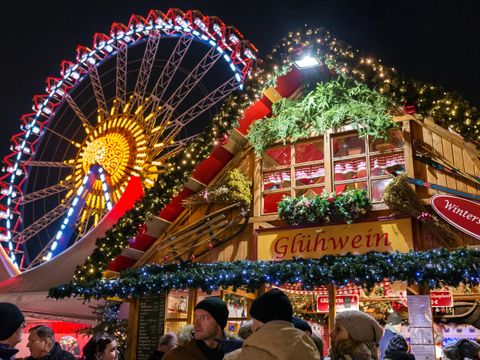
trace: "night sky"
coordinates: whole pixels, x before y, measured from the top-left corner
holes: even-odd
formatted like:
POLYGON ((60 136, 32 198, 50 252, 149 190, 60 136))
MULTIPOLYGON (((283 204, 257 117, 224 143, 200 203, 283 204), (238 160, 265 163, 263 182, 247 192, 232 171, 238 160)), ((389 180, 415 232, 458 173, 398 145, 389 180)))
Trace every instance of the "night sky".
POLYGON ((397 68, 400 74, 441 85, 450 90, 457 90, 474 105, 480 106, 480 71, 479 67, 480 43, 479 3, 475 1, 369 1, 323 0, 267 1, 179 1, 61 0, 43 1, 10 1, 2 4, 0 27, 2 35, 0 76, 1 110, 0 155, 5 156, 8 151, 10 135, 18 131, 20 115, 31 111, 33 94, 44 93, 44 80, 49 76, 59 76, 61 59, 74 61, 76 45, 84 44, 90 47, 94 32, 108 33, 111 23, 115 21, 126 23, 133 12, 145 16, 153 8, 166 11, 170 7, 201 10, 205 15, 216 15, 229 25, 235 26, 260 49, 260 57, 270 51, 274 44, 288 32, 305 25, 325 27, 337 37, 367 55, 382 59, 385 65, 397 68))

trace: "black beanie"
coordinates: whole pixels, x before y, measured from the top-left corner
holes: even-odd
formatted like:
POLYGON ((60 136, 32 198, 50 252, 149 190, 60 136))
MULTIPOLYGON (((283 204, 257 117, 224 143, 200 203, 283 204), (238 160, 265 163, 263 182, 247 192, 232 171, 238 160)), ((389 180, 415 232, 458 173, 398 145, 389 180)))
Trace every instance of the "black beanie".
POLYGON ((15 332, 22 324, 25 320, 23 315, 19 308, 15 305, 11 303, 5 302, 0 302, 0 319, 1 324, 0 329, 0 341, 5 340, 12 336, 15 332))
POLYGON ((311 326, 307 322, 302 319, 295 316, 292 319, 292 323, 294 327, 298 329, 304 331, 308 331, 311 335, 313 332, 311 326))
POLYGON ((255 299, 251 307, 250 312, 250 316, 264 323, 275 320, 282 320, 292 322, 293 310, 290 300, 285 293, 278 289, 274 288, 255 299))
POLYGON ((206 311, 214 318, 223 331, 227 323, 229 312, 226 303, 221 300, 220 298, 211 296, 213 297, 208 297, 202 300, 195 306, 195 310, 202 309, 206 311))

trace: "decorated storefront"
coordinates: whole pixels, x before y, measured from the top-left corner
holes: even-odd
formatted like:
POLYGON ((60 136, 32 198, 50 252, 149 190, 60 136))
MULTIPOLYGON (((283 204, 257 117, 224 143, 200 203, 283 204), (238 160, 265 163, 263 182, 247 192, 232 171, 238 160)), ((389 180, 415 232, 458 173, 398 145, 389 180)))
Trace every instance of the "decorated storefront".
MULTIPOLYGON (((328 330, 336 311, 354 308, 370 313, 384 324, 407 336, 416 358, 429 359, 439 356, 441 347, 460 337, 476 338, 479 334, 479 251, 475 249, 480 239, 480 162, 478 149, 479 114, 464 101, 432 85, 406 81, 381 63, 354 53, 324 30, 306 30, 300 33, 292 33, 277 47, 267 62, 252 74, 253 82, 242 95, 229 98, 214 121, 217 130, 212 152, 203 161, 197 151, 197 163, 170 174, 160 175, 158 182, 169 187, 167 192, 154 188, 107 236, 97 241, 97 251, 77 270, 73 283, 50 290, 53 297, 113 298, 128 301, 130 308, 127 340, 129 358, 144 359, 152 351, 159 335, 165 332, 178 332, 191 323, 196 302, 208 295, 220 296, 228 303, 230 314, 227 330, 234 333, 248 317, 249 306, 258 294, 270 287, 280 287, 290 296, 297 315, 307 320, 328 346, 328 330), (306 69, 294 61, 308 54, 314 61, 306 69), (141 210, 163 208, 159 213, 146 215, 141 210)), ((179 163, 196 154, 193 146, 179 156, 179 163)), ((202 155, 213 144, 201 143, 202 155)))

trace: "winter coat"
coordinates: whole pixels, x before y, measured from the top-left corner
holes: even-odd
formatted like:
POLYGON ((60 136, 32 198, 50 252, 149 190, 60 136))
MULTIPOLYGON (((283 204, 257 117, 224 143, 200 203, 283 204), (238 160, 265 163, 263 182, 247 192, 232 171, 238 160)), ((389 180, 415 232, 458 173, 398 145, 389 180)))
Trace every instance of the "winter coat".
POLYGON ((15 354, 18 353, 19 350, 7 347, 9 346, 5 344, 0 344, 0 360, 10 360, 15 358, 15 354))
MULTIPOLYGON (((369 344, 365 343, 359 343, 353 350, 346 353, 334 355, 331 353, 330 360, 377 360, 376 350, 373 343, 369 344)), ((348 339, 344 341, 349 341, 348 339)))
POLYGON ((210 349, 203 341, 191 340, 185 344, 179 346, 164 356, 162 360, 222 360, 225 354, 239 348, 241 345, 241 341, 224 339, 219 341, 219 345, 217 349, 210 349))
POLYGON ((225 360, 273 360, 295 360, 299 359, 306 360, 320 360, 320 355, 313 341, 307 334, 300 330, 294 328, 290 322, 278 320, 268 322, 263 325, 254 333, 245 340, 240 351, 235 351, 225 356, 225 360))
POLYGON ((156 350, 150 355, 150 356, 148 360, 162 360, 165 354, 166 353, 156 350))
POLYGON ((402 351, 390 351, 385 354, 384 360, 415 360, 415 356, 413 354, 402 351))
POLYGON ((76 360, 75 356, 71 353, 67 351, 62 349, 59 344, 60 343, 55 343, 54 345, 48 354, 42 358, 36 359, 30 356, 25 359, 26 360, 76 360))

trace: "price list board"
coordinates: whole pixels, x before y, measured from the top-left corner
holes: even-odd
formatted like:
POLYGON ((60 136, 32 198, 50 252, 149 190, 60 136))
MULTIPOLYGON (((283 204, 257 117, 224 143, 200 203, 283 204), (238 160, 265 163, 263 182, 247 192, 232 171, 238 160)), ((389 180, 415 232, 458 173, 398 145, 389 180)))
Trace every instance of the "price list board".
POLYGON ((148 360, 149 357, 156 348, 159 338, 163 335, 164 329, 164 324, 166 301, 166 294, 164 292, 157 296, 148 296, 140 298, 139 304, 138 327, 137 347, 136 356, 136 360, 148 360))
POLYGON ((430 296, 426 295, 418 295, 416 296, 407 296, 408 304, 409 328, 410 335, 411 351, 414 355, 416 360, 435 360, 435 350, 433 340, 432 313, 431 309, 430 296))

